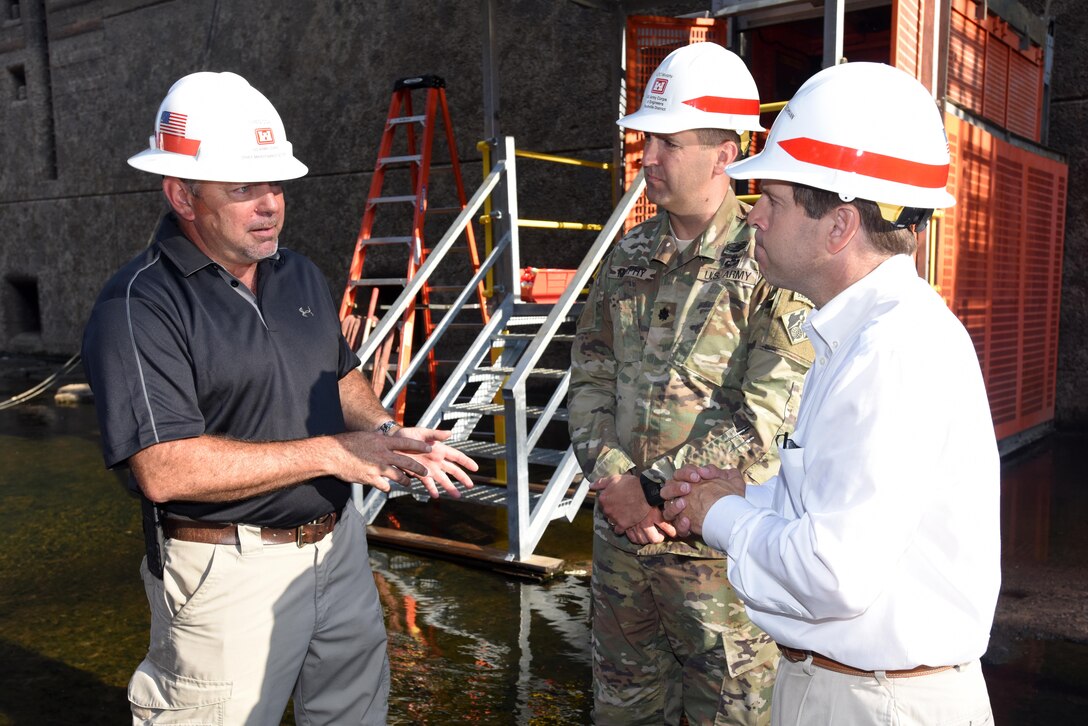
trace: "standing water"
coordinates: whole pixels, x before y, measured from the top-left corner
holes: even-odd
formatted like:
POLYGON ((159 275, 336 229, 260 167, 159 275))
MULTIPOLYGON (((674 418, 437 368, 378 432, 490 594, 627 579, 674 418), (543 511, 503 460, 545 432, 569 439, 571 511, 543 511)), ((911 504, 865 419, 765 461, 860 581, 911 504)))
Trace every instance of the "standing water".
MULTIPOLYGON (((0 725, 117 724, 129 721, 125 684, 147 647, 148 611, 137 569, 143 548, 138 504, 124 489, 121 476, 103 469, 93 406, 59 407, 48 394, 0 413, 0 512, 6 525, 0 531, 0 725)), ((573 523, 555 522, 536 551, 566 560, 572 571, 547 583, 529 582, 459 564, 373 546, 369 554, 384 607, 392 673, 390 724, 515 724, 519 725, 584 724, 591 722, 588 567, 591 543, 589 511, 583 511, 573 523)), ((1083 536, 1088 490, 1080 461, 1088 436, 1054 436, 1004 465, 1003 476, 1004 583, 992 643, 984 662, 997 724, 1079 723, 1088 705, 1088 539, 1083 536)), ((388 504, 379 525, 503 547, 505 512, 446 500, 424 505, 403 497, 388 504)), ((0 359, 0 401, 29 387, 52 371, 47 365, 0 359)))

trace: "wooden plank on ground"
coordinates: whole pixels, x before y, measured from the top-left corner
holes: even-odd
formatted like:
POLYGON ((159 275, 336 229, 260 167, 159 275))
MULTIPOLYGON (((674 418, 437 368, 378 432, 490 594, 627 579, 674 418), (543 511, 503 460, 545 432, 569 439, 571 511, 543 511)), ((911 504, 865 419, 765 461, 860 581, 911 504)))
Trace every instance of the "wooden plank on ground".
POLYGON ((564 560, 535 554, 522 561, 509 560, 505 550, 406 531, 371 525, 367 527, 368 540, 374 543, 431 555, 484 567, 509 574, 536 579, 549 579, 563 573, 564 560))

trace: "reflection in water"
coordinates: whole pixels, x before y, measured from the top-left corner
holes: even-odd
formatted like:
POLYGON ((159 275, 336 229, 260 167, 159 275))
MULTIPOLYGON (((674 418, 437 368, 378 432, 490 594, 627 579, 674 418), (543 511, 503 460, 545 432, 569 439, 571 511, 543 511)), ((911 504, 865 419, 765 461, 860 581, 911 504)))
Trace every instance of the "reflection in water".
MULTIPOLYGON (((0 530, 0 654, 5 664, 0 697, 0 724, 117 724, 128 718, 124 686, 146 649, 149 616, 136 569, 142 552, 138 507, 102 464, 92 408, 58 408, 45 398, 0 413, 0 505, 8 526, 0 530)), ((530 583, 452 563, 375 547, 370 555, 386 615, 392 674, 390 724, 586 724, 591 714, 587 577, 568 575, 546 584, 530 583)), ((993 641, 984 665, 998 724, 1079 723, 1088 706, 1088 613, 1084 606, 1088 542, 1083 533, 1088 501, 1081 460, 1088 436, 1056 436, 1026 456, 1007 463, 1003 471, 1004 585, 993 641)), ((403 498, 391 502, 384 524, 447 537, 451 522, 460 535, 482 544, 502 541, 505 518, 501 512, 446 501, 425 505, 403 498)), ((590 551, 589 518, 584 511, 572 524, 556 522, 541 543, 540 553, 565 558, 583 568, 590 551)))
POLYGON ((393 682, 390 723, 484 723, 552 724, 589 723, 588 675, 589 671, 588 586, 584 579, 567 576, 546 584, 518 581, 448 563, 393 551, 371 550, 371 561, 385 608, 393 682))

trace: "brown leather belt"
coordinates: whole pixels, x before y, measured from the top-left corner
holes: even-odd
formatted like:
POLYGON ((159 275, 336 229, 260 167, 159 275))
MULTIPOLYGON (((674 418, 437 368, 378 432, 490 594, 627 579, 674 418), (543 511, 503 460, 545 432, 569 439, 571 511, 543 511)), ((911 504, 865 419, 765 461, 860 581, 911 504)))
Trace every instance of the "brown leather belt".
MULTIPOLYGON (((811 655, 813 664, 824 669, 847 675, 866 677, 875 677, 875 672, 860 670, 813 652, 804 650, 799 650, 779 645, 779 649, 784 657, 791 662, 801 662, 805 660, 811 655)), ((935 666, 921 665, 912 669, 902 670, 888 670, 883 673, 889 678, 905 678, 929 675, 949 670, 955 666, 935 666)))
MULTIPOLYGON (((161 522, 164 536, 169 539, 210 544, 237 545, 239 540, 236 524, 218 523, 164 517, 161 522)), ((295 543, 298 547, 319 542, 334 529, 338 516, 338 512, 333 512, 311 522, 292 528, 283 529, 267 527, 261 527, 261 538, 264 543, 273 544, 295 543)))

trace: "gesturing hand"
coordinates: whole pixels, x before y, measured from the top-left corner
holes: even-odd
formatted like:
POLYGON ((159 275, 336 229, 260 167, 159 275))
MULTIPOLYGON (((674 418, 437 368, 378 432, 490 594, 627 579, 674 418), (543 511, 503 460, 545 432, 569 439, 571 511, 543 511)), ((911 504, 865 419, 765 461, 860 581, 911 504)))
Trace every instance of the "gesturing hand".
POLYGON ((437 484, 441 486, 451 497, 458 498, 460 494, 451 476, 467 488, 471 488, 474 484, 465 469, 474 472, 479 468, 476 462, 460 451, 443 443, 451 435, 450 431, 414 427, 398 429, 395 436, 430 443, 430 450, 422 454, 412 454, 412 457, 426 468, 424 476, 419 477, 432 498, 437 498, 440 494, 437 484))

